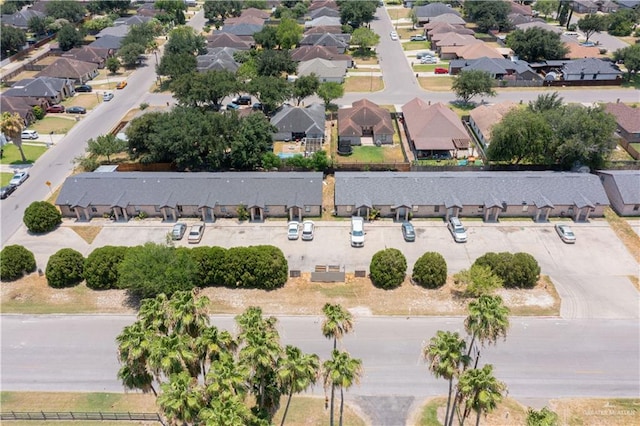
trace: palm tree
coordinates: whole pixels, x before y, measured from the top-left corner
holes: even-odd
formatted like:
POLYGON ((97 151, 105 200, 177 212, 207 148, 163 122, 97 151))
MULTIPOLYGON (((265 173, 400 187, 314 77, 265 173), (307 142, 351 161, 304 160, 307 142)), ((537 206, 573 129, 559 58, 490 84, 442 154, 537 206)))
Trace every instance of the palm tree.
POLYGON ((21 134, 24 127, 24 122, 18 113, 12 114, 8 112, 3 112, 1 116, 0 125, 0 131, 13 141, 14 144, 18 149, 21 155, 23 164, 27 162, 22 146, 22 139, 21 134))
POLYGON ((233 356, 229 353, 223 353, 220 358, 212 362, 209 371, 205 377, 206 391, 209 399, 214 400, 225 400, 234 397, 240 397, 243 401, 248 391, 248 380, 250 376, 250 370, 248 366, 244 364, 236 362, 233 356))
MULTIPOLYGON (((341 397, 339 425, 342 426, 343 422, 344 398, 344 389, 348 389, 354 384, 358 384, 363 372, 362 365, 362 361, 351 357, 348 353, 343 351, 333 350, 332 354, 332 358, 324 362, 323 366, 324 374, 324 383, 325 389, 330 386, 332 390, 339 388, 341 397)), ((333 412, 331 412, 330 425, 333 426, 334 422, 333 412)))
POLYGON ((461 366, 466 367, 469 360, 467 355, 465 355, 466 343, 457 332, 451 332, 438 330, 436 336, 432 337, 428 345, 423 349, 423 354, 429 363, 429 368, 436 378, 442 377, 448 380, 449 384, 448 396, 445 417, 445 425, 449 417, 453 388, 453 380, 460 372, 461 366))
POLYGON ((329 339, 333 339, 333 349, 337 349, 337 340, 340 340, 343 336, 351 331, 353 327, 352 317, 351 313, 338 304, 333 305, 328 303, 323 306, 323 311, 325 318, 322 324, 322 332, 325 337, 329 339))
POLYGON ((157 393, 153 385, 154 378, 148 366, 148 361, 150 354, 150 340, 151 336, 147 330, 140 326, 140 323, 137 322, 124 328, 122 332, 117 336, 116 341, 118 344, 118 359, 122 365, 118 373, 118 377, 127 389, 140 389, 145 393, 152 392, 157 397, 157 393))
POLYGON ((305 354, 298 348, 287 344, 285 350, 285 357, 280 359, 280 363, 278 371, 278 376, 283 389, 288 392, 288 398, 284 414, 280 425, 284 426, 285 421, 293 394, 302 392, 317 381, 320 366, 317 354, 305 354))
POLYGON ((224 354, 231 353, 235 353, 237 347, 237 343, 231 334, 227 330, 219 331, 215 326, 211 326, 204 329, 201 333, 195 340, 195 349, 201 363, 200 370, 205 377, 207 373, 207 365, 214 361, 219 359, 224 354))
POLYGON ((161 387, 163 392, 158 397, 157 402, 161 409, 172 425, 183 424, 192 424, 199 421, 199 412, 204 407, 203 392, 198 385, 197 380, 186 372, 182 372, 171 376, 168 383, 164 383, 161 387))
MULTIPOLYGON (((329 339, 333 339, 333 350, 335 351, 337 347, 337 340, 341 339, 344 335, 352 330, 353 324, 351 313, 338 304, 333 305, 327 302, 323 307, 323 311, 325 318, 322 324, 322 334, 329 339)), ((330 403, 330 415, 333 422, 334 416, 334 401, 335 397, 334 388, 331 388, 330 403)))
POLYGON ((505 340, 509 324, 509 308, 504 306, 502 298, 496 295, 484 295, 468 304, 469 314, 465 320, 465 330, 472 336, 467 355, 470 355, 472 349, 476 339, 480 341, 483 347, 485 343, 494 344, 501 335, 505 340))
POLYGON ((480 417, 482 413, 487 414, 494 410, 501 401, 506 389, 506 385, 495 378, 492 373, 492 365, 488 364, 481 369, 471 369, 464 372, 460 377, 458 385, 461 402, 464 401, 465 405, 461 421, 462 425, 473 409, 476 413, 476 426, 478 426, 480 421, 480 417))

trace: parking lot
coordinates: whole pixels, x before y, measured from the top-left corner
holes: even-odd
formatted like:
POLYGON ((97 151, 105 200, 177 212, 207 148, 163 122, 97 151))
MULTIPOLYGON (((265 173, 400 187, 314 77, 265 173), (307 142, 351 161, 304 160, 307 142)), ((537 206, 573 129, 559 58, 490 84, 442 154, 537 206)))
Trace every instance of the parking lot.
MULTIPOLYGON (((350 221, 316 221, 314 241, 288 240, 286 221, 268 221, 264 223, 241 223, 232 219, 221 219, 214 223, 208 223, 200 245, 213 245, 225 247, 271 244, 280 247, 287 258, 290 270, 313 271, 316 265, 338 265, 347 273, 366 269, 374 253, 384 248, 398 248, 406 256, 410 272, 417 258, 427 251, 439 252, 446 260, 450 275, 470 266, 475 259, 487 252, 528 252, 538 260, 543 273, 551 277, 563 301, 561 315, 567 318, 638 318, 639 295, 627 277, 639 274, 639 266, 604 220, 593 220, 589 223, 571 225, 577 237, 577 243, 571 245, 563 243, 553 229, 553 223, 540 224, 529 221, 508 221, 494 224, 462 219, 468 234, 468 243, 455 243, 444 222, 437 220, 413 220, 417 235, 416 242, 408 243, 403 240, 399 222, 379 221, 365 224, 366 235, 364 248, 351 248, 349 234, 350 221)), ((12 243, 22 244, 34 252, 39 267, 44 270, 49 256, 60 248, 72 247, 87 256, 94 248, 106 245, 136 245, 151 241, 164 244, 173 225, 155 220, 133 221, 122 223, 95 220, 87 225, 66 220, 62 227, 52 233, 41 236, 31 236, 23 228, 14 235, 12 243), (71 228, 101 225, 102 229, 90 245, 71 228)), ((197 246, 186 242, 186 235, 176 246, 197 246)), ((190 226, 195 220, 184 220, 190 226)))

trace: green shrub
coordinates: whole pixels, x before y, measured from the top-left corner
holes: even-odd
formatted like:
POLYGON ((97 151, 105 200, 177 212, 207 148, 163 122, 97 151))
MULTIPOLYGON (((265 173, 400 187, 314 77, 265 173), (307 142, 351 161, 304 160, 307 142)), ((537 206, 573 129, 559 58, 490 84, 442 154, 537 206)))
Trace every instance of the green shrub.
POLYGON ((282 252, 279 248, 267 245, 262 246, 242 247, 234 247, 227 250, 225 254, 224 263, 222 271, 222 281, 225 286, 232 287, 271 289, 281 287, 287 282, 288 264, 282 252))
POLYGON ((42 107, 38 106, 34 106, 32 110, 33 110, 34 117, 38 120, 40 120, 44 118, 45 116, 45 111, 42 107))
POLYGON ((473 297, 478 297, 485 295, 492 294, 494 290, 502 287, 503 283, 502 279, 492 271, 490 267, 483 265, 475 264, 471 266, 468 275, 468 282, 465 291, 467 294, 473 297))
POLYGON ((514 254, 506 252, 496 253, 489 252, 477 259, 473 264, 488 266, 498 277, 502 279, 504 287, 517 288, 531 288, 535 286, 539 278, 540 272, 540 268, 535 258, 527 253, 516 253, 514 254))
POLYGON ((190 250, 182 247, 178 248, 170 246, 149 242, 142 246, 129 247, 126 251, 124 257, 118 267, 118 287, 129 290, 133 295, 142 298, 151 298, 163 293, 169 297, 177 291, 192 290, 195 286, 197 271, 197 266, 191 257, 190 250))
POLYGON ((432 252, 426 252, 417 260, 413 268, 412 279, 415 283, 423 287, 432 289, 441 287, 446 283, 447 275, 447 265, 445 259, 440 253, 432 252))
POLYGON ((224 285, 223 269, 225 261, 226 249, 219 247, 200 246, 190 250, 190 254, 196 265, 196 276, 195 287, 201 287, 219 286, 224 285))
POLYGON ((117 288, 118 278, 118 267, 125 255, 127 247, 121 246, 103 246, 92 251, 86 259, 84 265, 84 276, 87 287, 97 290, 113 289, 117 288))
POLYGON ((33 253, 21 245, 10 245, 4 247, 0 252, 0 279, 3 281, 11 281, 19 279, 26 273, 30 273, 36 270, 36 263, 33 253))
POLYGON ((30 204, 25 210, 23 217, 23 221, 29 231, 36 234, 45 233, 55 229, 62 221, 62 215, 54 205, 45 201, 37 201, 30 204))
POLYGON ((49 286, 56 288, 61 288, 73 286, 81 282, 83 278, 84 257, 78 251, 68 248, 60 250, 52 255, 48 261, 45 274, 49 286))
POLYGON ((406 257, 399 250, 392 248, 379 251, 372 257, 370 265, 370 277, 374 286, 385 289, 391 289, 399 287, 405 279, 407 267, 406 257))
POLYGON ((237 208, 237 212, 239 220, 241 221, 248 220, 250 217, 249 211, 245 205, 239 205, 237 208))

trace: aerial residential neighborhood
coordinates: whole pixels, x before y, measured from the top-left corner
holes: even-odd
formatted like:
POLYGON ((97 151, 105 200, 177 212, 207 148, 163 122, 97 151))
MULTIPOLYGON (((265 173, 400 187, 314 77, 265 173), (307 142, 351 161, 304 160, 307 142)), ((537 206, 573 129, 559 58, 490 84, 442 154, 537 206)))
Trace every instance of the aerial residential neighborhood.
POLYGON ((308 0, 82 0, 5 0, 0 3, 2 42, 0 66, 0 232, 1 328, 0 411, 2 422, 62 420, 90 425, 114 419, 126 424, 199 424, 492 425, 637 424, 640 420, 640 76, 640 1, 308 0))

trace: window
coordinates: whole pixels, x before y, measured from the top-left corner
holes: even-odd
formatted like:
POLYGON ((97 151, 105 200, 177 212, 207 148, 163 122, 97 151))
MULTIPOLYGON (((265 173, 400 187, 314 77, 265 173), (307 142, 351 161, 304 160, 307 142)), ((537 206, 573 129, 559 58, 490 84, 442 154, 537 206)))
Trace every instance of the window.
POLYGON ((97 213, 97 208, 95 207, 91 207, 91 212, 93 213, 97 213))
POLYGON ((438 205, 434 206, 434 211, 435 213, 439 213, 440 209, 440 207, 441 206, 438 205))
POLYGON ((352 210, 352 206, 346 206, 346 210, 347 212, 351 212, 352 210))
POLYGON ((177 208, 178 212, 182 213, 183 211, 183 206, 181 205, 177 205, 177 208))
POLYGON ((225 206, 221 206, 220 209, 221 213, 226 213, 227 211, 226 207, 225 206))
POLYGON ((522 207, 522 212, 525 213, 528 211, 528 205, 524 204, 522 207))
MULTIPOLYGON (((268 213, 269 211, 269 207, 267 206, 265 206, 263 210, 265 212, 263 213, 268 213)), ((259 211, 259 208, 258 209, 259 211)))
POLYGON ((419 211, 419 207, 418 205, 414 205, 412 208, 413 212, 417 212, 419 211))
POLYGON ((155 206, 155 212, 159 213, 161 210, 159 206, 155 206))
POLYGON ((312 210, 311 209, 310 206, 305 206, 305 212, 308 213, 312 210))
POLYGON ((637 211, 640 210, 640 205, 636 204, 637 205, 634 205, 633 211, 637 211))

